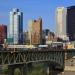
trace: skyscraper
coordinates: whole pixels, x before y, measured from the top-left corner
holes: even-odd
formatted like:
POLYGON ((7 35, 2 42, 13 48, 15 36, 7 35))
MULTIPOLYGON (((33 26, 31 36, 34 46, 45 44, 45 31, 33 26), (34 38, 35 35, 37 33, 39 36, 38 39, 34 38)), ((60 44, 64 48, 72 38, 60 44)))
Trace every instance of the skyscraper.
POLYGON ((62 38, 64 41, 67 37, 66 24, 66 21, 67 9, 63 7, 58 7, 56 11, 56 36, 62 38))
POLYGON ((41 44, 42 42, 42 19, 40 18, 37 20, 30 20, 28 24, 29 28, 28 26, 28 31, 30 42, 30 44, 41 44))
POLYGON ((70 40, 73 41, 75 41, 75 6, 71 6, 67 8, 67 35, 68 35, 70 40))
POLYGON ((23 13, 18 10, 20 9, 13 9, 10 13, 10 24, 8 26, 8 43, 11 44, 22 44, 23 40, 23 13))

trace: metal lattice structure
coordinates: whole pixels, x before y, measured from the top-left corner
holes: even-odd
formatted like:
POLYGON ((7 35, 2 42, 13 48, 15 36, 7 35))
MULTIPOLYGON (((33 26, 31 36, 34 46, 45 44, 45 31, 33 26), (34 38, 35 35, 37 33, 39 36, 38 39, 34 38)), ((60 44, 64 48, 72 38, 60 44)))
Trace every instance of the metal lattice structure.
POLYGON ((9 50, 11 51, 0 51, 0 65, 4 65, 5 64, 9 65, 16 64, 20 64, 33 62, 46 61, 50 61, 60 64, 62 67, 64 64, 64 51, 60 50, 26 50, 14 51, 16 52, 9 50))

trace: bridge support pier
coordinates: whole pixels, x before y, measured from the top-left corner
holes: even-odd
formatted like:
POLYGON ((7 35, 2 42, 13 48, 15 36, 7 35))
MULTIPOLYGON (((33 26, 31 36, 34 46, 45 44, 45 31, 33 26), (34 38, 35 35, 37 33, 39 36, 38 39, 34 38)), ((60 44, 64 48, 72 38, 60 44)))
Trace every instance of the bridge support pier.
POLYGON ((49 75, 49 67, 47 67, 47 75, 49 75))
POLYGON ((21 75, 27 75, 27 65, 25 64, 18 64, 16 65, 12 65, 8 66, 8 75, 14 75, 15 69, 17 69, 17 67, 20 71, 21 75))

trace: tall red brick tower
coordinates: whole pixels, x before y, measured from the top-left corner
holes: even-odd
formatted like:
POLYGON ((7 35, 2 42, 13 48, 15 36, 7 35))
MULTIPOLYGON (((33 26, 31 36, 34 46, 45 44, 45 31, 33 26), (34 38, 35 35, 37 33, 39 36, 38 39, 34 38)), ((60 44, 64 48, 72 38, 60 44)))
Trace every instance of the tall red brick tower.
POLYGON ((4 39, 8 38, 7 37, 7 26, 2 24, 1 26, 0 24, 0 44, 3 44, 4 43, 4 39))

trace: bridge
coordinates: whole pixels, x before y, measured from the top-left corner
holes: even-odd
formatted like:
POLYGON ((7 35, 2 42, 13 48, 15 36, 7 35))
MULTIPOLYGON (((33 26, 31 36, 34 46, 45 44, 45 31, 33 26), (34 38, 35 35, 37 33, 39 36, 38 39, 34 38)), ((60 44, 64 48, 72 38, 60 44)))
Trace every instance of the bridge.
POLYGON ((57 65, 62 69, 64 69, 64 65, 65 53, 72 55, 68 57, 70 57, 74 56, 75 51, 74 50, 70 50, 56 49, 48 49, 34 50, 36 49, 32 50, 24 50, 20 49, 22 50, 17 50, 13 51, 15 50, 11 50, 7 51, 7 50, 0 51, 0 65, 8 65, 9 67, 8 66, 9 74, 10 75, 14 75, 13 72, 14 74, 14 69, 17 68, 19 68, 21 71, 22 72, 21 75, 26 75, 25 72, 26 74, 25 70, 26 72, 26 64, 36 62, 45 62, 43 61, 47 62, 45 61, 52 62, 53 62, 55 67, 57 65))

